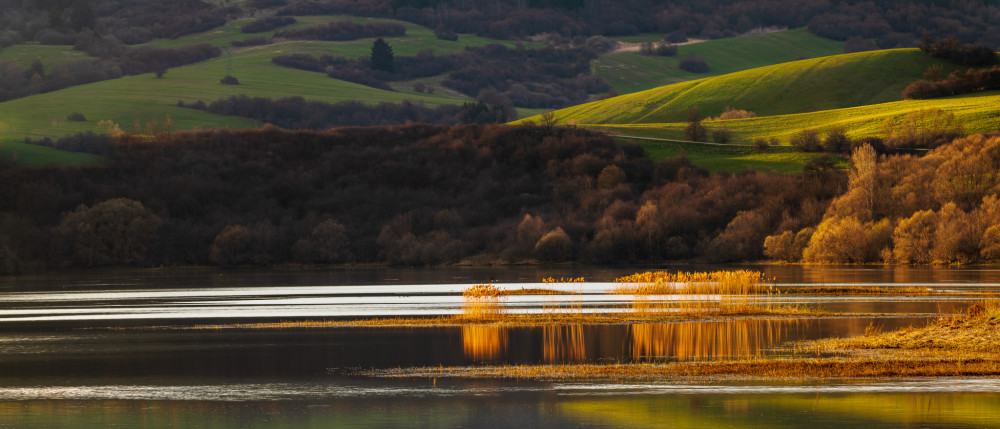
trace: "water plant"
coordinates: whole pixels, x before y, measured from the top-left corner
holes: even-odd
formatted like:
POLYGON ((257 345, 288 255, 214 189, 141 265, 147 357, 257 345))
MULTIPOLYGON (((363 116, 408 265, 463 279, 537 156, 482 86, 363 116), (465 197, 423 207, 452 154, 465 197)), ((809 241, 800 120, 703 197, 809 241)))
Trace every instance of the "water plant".
POLYGON ((641 314, 661 312, 696 313, 716 312, 725 314, 742 313, 754 313, 771 309, 772 304, 769 296, 781 293, 766 282, 763 273, 748 270, 701 272, 682 272, 672 273, 663 271, 638 273, 616 279, 618 285, 611 292, 617 294, 633 295, 632 311, 641 314))
POLYGON ((462 311, 462 316, 472 320, 494 320, 499 318, 504 314, 505 306, 504 291, 491 282, 484 284, 475 284, 463 291, 463 295, 464 301, 462 311))

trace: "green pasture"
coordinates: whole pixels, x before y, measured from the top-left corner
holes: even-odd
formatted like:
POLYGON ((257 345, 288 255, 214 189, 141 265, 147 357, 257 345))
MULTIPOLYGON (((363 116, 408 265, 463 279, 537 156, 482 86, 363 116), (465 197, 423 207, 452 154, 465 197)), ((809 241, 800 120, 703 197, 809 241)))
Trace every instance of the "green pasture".
POLYGON ((94 59, 83 52, 74 50, 72 46, 34 45, 21 44, 7 47, 0 50, 0 62, 13 61, 18 63, 27 68, 36 60, 40 60, 44 66, 46 74, 52 71, 52 66, 58 64, 90 59, 94 59))
MULTIPOLYGON (((805 164, 814 158, 826 156, 822 153, 807 153, 797 152, 786 146, 770 148, 767 152, 757 152, 749 146, 718 146, 693 143, 658 141, 623 137, 619 140, 636 143, 643 147, 653 162, 684 155, 694 165, 708 170, 714 173, 737 173, 749 170, 765 172, 772 171, 788 173, 801 172, 805 164)), ((636 133, 627 128, 603 128, 607 131, 616 134, 638 135, 647 133, 636 133)), ((836 157, 839 163, 846 165, 842 157, 836 157)))
POLYGON ((785 63, 675 84, 562 109, 554 112, 559 123, 602 124, 631 124, 677 122, 685 120, 688 109, 697 105, 704 116, 717 116, 727 107, 752 110, 759 116, 812 112, 897 101, 906 85, 920 78, 930 65, 940 65, 949 73, 955 66, 919 53, 916 49, 898 49, 847 54, 785 63))
MULTIPOLYGON (((363 22, 387 22, 400 24, 406 27, 406 35, 402 37, 390 37, 384 38, 392 47, 396 55, 414 55, 423 50, 430 49, 437 54, 457 53, 469 46, 482 46, 488 44, 501 44, 511 47, 515 46, 517 42, 496 40, 460 33, 457 41, 446 41, 434 37, 433 30, 416 24, 397 20, 377 18, 364 18, 342 15, 330 16, 296 16, 297 23, 265 32, 246 34, 241 31, 243 26, 253 21, 249 19, 232 22, 229 28, 223 26, 204 32, 181 37, 176 39, 161 39, 146 44, 151 46, 174 47, 202 43, 207 43, 220 47, 228 46, 229 40, 243 40, 259 37, 271 37, 276 32, 288 29, 300 29, 322 25, 332 22, 346 21, 363 22)), ((375 38, 366 38, 352 41, 332 42, 319 42, 331 46, 324 54, 352 58, 362 57, 370 55, 371 46, 375 38)), ((524 46, 538 46, 532 43, 524 46)), ((288 41, 279 41, 280 44, 288 41)), ((240 50, 249 48, 236 48, 240 50)))
MULTIPOLYGON (((698 79, 807 58, 814 58, 842 54, 844 43, 813 35, 803 28, 778 32, 743 36, 734 38, 711 40, 699 43, 679 46, 677 56, 670 57, 648 56, 633 52, 621 52, 602 55, 593 65, 593 71, 607 80, 614 90, 622 94, 631 93, 683 81, 698 79), (689 73, 679 68, 680 59, 690 55, 697 55, 705 59, 712 71, 704 74, 689 73)), ((617 39, 632 43, 661 40, 663 36, 642 35, 617 39)))
MULTIPOLYGON (((790 137, 804 129, 817 129, 824 133, 834 127, 844 127, 848 136, 855 139, 870 136, 884 137, 883 126, 888 118, 897 122, 913 111, 938 108, 955 115, 957 121, 962 124, 966 133, 970 134, 1000 130, 1000 90, 971 95, 929 100, 909 100, 799 114, 781 115, 724 121, 702 122, 709 131, 722 127, 732 132, 734 143, 749 145, 756 138, 777 138, 786 145, 790 137)), ((632 124, 580 124, 582 126, 605 130, 616 134, 645 137, 672 139, 684 139, 683 130, 686 124, 682 122, 668 123, 632 124)))

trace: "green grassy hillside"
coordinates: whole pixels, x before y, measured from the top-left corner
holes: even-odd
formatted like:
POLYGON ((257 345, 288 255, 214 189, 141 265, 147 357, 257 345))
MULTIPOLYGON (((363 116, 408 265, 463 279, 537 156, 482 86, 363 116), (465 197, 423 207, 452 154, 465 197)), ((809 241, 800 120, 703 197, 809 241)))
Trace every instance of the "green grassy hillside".
POLYGON ((559 123, 602 124, 631 124, 677 122, 684 120, 687 110, 697 105, 705 116, 717 116, 727 107, 752 110, 761 116, 809 112, 881 103, 899 100, 904 87, 921 76, 930 65, 939 64, 949 73, 954 67, 945 62, 922 55, 914 48, 848 54, 797 61, 680 83, 576 106, 555 112, 559 123))
POLYGON ((35 60, 40 60, 45 67, 46 73, 50 72, 53 65, 63 63, 90 59, 94 59, 84 52, 73 50, 72 46, 28 45, 14 45, 0 50, 0 62, 7 61, 12 61, 17 62, 26 68, 30 66, 35 60))
MULTIPOLYGON (((778 147, 764 153, 756 152, 749 146, 721 146, 687 143, 656 141, 639 138, 622 138, 622 140, 637 143, 645 149, 649 157, 654 161, 683 155, 695 166, 717 173, 740 173, 748 169, 758 171, 799 172, 812 159, 827 155, 822 153, 806 153, 798 152, 789 147, 778 147)), ((607 129, 611 133, 619 133, 635 135, 643 134, 624 129, 607 129)), ((837 157, 839 163, 846 167, 846 161, 837 157)))
MULTIPOLYGON (((882 125, 889 117, 898 121, 914 110, 938 108, 955 115, 958 122, 962 123, 967 134, 1000 130, 1000 90, 970 95, 928 100, 908 100, 815 112, 703 123, 710 131, 715 128, 724 128, 733 132, 734 143, 748 144, 758 137, 776 137, 786 144, 790 136, 804 129, 816 129, 824 131, 835 126, 845 127, 848 137, 882 136, 882 125)), ((616 134, 669 139, 683 139, 684 122, 668 123, 630 124, 606 124, 593 126, 616 134)))
MULTIPOLYGON (((803 28, 778 32, 707 41, 678 47, 678 55, 674 57, 644 56, 636 52, 621 52, 602 55, 593 65, 594 72, 605 78, 614 89, 622 94, 630 93, 678 82, 691 80, 808 58, 823 57, 842 53, 844 43, 815 36, 803 28), (705 59, 712 70, 705 74, 690 73, 679 68, 680 59, 689 55, 697 55, 705 59)), ((631 43, 662 40, 662 35, 651 36, 644 35, 618 39, 631 43)))
MULTIPOLYGON (((186 102, 201 100, 208 102, 224 97, 241 94, 274 98, 301 96, 311 100, 333 102, 360 100, 368 103, 412 101, 429 105, 459 104, 471 100, 467 96, 440 86, 441 77, 420 80, 435 90, 433 94, 419 93, 412 89, 413 82, 400 82, 393 85, 395 91, 387 91, 329 78, 323 74, 281 67, 270 62, 273 57, 294 53, 354 57, 369 55, 372 38, 346 42, 295 41, 234 50, 231 63, 225 56, 196 64, 170 69, 160 80, 149 74, 100 82, 0 103, 0 154, 11 155, 16 152, 23 163, 45 163, 45 154, 59 151, 31 151, 21 143, 26 138, 59 137, 73 133, 87 131, 101 132, 98 121, 109 120, 119 124, 123 130, 131 131, 134 123, 163 122, 168 115, 174 122, 176 130, 217 127, 246 128, 262 125, 251 120, 209 114, 175 106, 180 99, 186 102), (219 82, 231 65, 232 73, 241 81, 239 86, 224 85, 219 82), (67 114, 81 112, 88 122, 66 121, 67 114)), ((458 52, 468 46, 479 46, 489 43, 514 44, 466 35, 454 42, 437 39, 431 29, 395 20, 408 28, 405 37, 387 39, 398 55, 411 55, 425 49, 440 53, 458 52)), ((0 52, 0 60, 15 60, 27 65, 38 58, 48 67, 60 61, 83 59, 87 56, 66 46, 22 46, 9 47, 0 52)), ((235 40, 272 34, 268 32, 246 35, 238 30, 249 21, 234 23, 231 35, 224 27, 174 40, 159 40, 149 44, 157 46, 177 46, 195 43, 211 43, 222 47, 230 37, 235 40)), ((337 16, 297 17, 300 22, 290 27, 305 27, 345 19, 374 21, 370 19, 337 16)), ((51 155, 52 162, 64 163, 75 155, 51 155)), ((82 158, 72 162, 85 164, 94 160, 82 158)), ((525 114, 537 114, 541 111, 524 109, 525 114)))

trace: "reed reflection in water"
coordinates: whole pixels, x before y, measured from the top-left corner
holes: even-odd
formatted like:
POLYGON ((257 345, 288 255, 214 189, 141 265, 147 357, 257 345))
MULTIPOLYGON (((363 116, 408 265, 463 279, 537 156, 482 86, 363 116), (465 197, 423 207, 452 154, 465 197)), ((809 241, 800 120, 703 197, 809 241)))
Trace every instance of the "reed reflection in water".
POLYGON ((735 321, 678 323, 670 324, 639 324, 630 326, 631 340, 631 356, 637 360, 657 358, 673 358, 679 360, 695 360, 719 358, 750 357, 762 355, 763 351, 788 339, 790 331, 802 328, 808 322, 801 320, 733 320, 735 321))
POLYGON ((462 333, 464 353, 467 358, 478 360, 492 360, 501 358, 505 354, 509 340, 508 332, 508 328, 491 326, 462 326, 462 333))
POLYGON ((583 326, 579 325, 572 325, 568 326, 551 326, 543 328, 543 358, 546 363, 584 362, 587 358, 587 346, 585 339, 583 326))
POLYGON ((520 345, 524 340, 535 342, 534 350, 541 350, 537 358, 546 363, 574 363, 604 361, 644 361, 656 359, 681 360, 698 360, 744 358, 760 356, 783 342, 810 337, 809 333, 820 334, 823 329, 812 320, 735 320, 727 321, 668 323, 664 324, 546 326, 537 328, 513 328, 494 326, 462 326, 464 357, 475 360, 502 360, 508 357, 509 344, 513 338, 520 345))

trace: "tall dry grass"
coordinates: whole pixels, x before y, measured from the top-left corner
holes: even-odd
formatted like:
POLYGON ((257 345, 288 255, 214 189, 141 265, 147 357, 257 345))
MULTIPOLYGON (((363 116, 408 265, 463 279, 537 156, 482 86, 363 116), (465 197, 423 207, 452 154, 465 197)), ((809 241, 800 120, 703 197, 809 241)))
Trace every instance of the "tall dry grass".
POLYGON ((638 273, 616 279, 618 285, 611 292, 616 294, 633 295, 632 311, 641 314, 666 312, 699 314, 715 312, 724 313, 754 313, 774 310, 774 305, 769 297, 781 293, 766 282, 763 273, 749 270, 701 272, 682 272, 672 273, 663 271, 638 273))
POLYGON ((462 291, 464 297, 462 316, 472 320, 497 320, 503 317, 506 304, 504 291, 492 283, 486 284, 476 284, 462 291))

